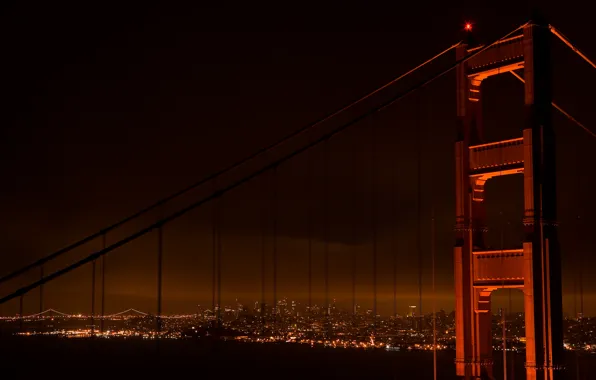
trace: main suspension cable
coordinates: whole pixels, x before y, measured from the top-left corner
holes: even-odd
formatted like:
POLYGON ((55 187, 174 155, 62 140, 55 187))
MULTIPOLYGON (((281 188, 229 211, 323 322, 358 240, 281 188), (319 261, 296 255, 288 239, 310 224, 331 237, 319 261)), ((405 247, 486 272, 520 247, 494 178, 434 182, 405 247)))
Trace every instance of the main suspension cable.
POLYGON ((553 26, 549 24, 549 30, 576 53, 584 60, 594 68, 596 69, 596 64, 592 61, 583 53, 571 43, 568 38, 567 38, 558 30, 553 26))
MULTIPOLYGON (((466 56, 452 63, 449 67, 435 74, 428 79, 420 81, 406 90, 395 95, 380 105, 369 110, 336 128, 324 134, 318 138, 260 168, 236 181, 216 191, 210 195, 185 207, 162 219, 138 231, 102 250, 94 253, 37 281, 18 289, 14 292, 0 299, 0 305, 67 273, 85 264, 146 234, 159 226, 174 220, 210 201, 219 197, 262 174, 321 143, 335 136, 355 124, 378 112, 382 111, 412 93, 442 77, 453 70, 459 65, 482 53, 500 41, 506 38, 526 26, 528 22, 511 31, 501 38, 466 56)), ((47 257, 38 261, 43 260, 47 261, 47 257)))
POLYGON ((367 99, 373 96, 435 60, 461 44, 460 41, 405 73, 358 99, 312 123, 297 130, 287 135, 280 140, 270 145, 265 147, 225 168, 218 171, 179 191, 170 195, 139 211, 95 233, 17 270, 0 278, 0 284, 58 257, 99 237, 104 234, 113 230, 147 213, 152 210, 173 200, 229 172, 242 166, 248 162, 273 150, 302 134, 333 118, 367 99))
MULTIPOLYGON (((555 103, 551 101, 551 105, 565 116, 571 121, 573 122, 593 137, 595 137, 596 139, 596 133, 593 132, 588 128, 568 113, 555 103)), ((525 80, 518 74, 514 71, 510 71, 511 74, 518 79, 523 83, 525 83, 525 80)))

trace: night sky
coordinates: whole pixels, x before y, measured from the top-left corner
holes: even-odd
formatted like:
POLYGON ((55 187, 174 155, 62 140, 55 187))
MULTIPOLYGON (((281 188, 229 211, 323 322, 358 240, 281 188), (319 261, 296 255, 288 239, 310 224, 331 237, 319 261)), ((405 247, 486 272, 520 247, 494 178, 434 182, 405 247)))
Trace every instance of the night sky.
MULTIPOLYGON (((0 135, 0 168, 3 178, 0 190, 0 274, 4 274, 92 233, 318 119, 382 85, 461 39, 464 21, 472 21, 479 41, 490 42, 529 20, 530 8, 517 2, 492 2, 490 8, 477 1, 438 5, 428 2, 391 7, 363 4, 359 7, 281 4, 268 8, 204 5, 195 7, 111 5, 104 2, 67 4, 22 2, 1 5, 0 29, 3 108, 0 135)), ((451 73, 381 113, 351 127, 346 132, 237 189, 218 202, 222 250, 222 303, 231 305, 235 298, 249 306, 261 297, 261 252, 266 254, 267 299, 272 300, 273 209, 277 209, 278 296, 306 302, 307 286, 308 215, 312 216, 313 295, 317 304, 323 300, 323 242, 328 241, 330 268, 330 297, 346 308, 350 304, 352 257, 356 257, 358 303, 368 309, 372 303, 372 239, 376 234, 379 313, 391 313, 393 295, 393 258, 397 258, 398 313, 406 313, 408 305, 418 303, 418 240, 423 254, 423 312, 431 310, 430 209, 436 214, 437 306, 453 310, 454 177, 455 73, 451 73), (418 161, 422 176, 418 185, 418 161)), ((582 266, 586 314, 596 314, 594 271, 596 246, 591 235, 595 228, 594 176, 596 140, 553 110, 558 146, 559 213, 565 313, 579 312, 577 279, 582 266)), ((196 305, 211 305, 211 233, 212 203, 166 226, 164 233, 164 313, 196 312, 196 305)), ((107 313, 131 307, 150 312, 155 311, 156 233, 152 233, 107 255, 107 313)), ((596 72, 553 38, 554 101, 596 132, 595 94, 596 72)), ((523 85, 509 74, 487 80, 484 86, 485 131, 488 140, 520 137, 523 123, 523 85)), ((498 250, 502 230, 506 248, 521 246, 522 176, 500 178, 488 183, 489 244, 498 250)), ((221 180, 226 184, 302 145, 454 62, 453 51, 413 76, 336 119, 221 180)), ((543 2, 545 16, 591 58, 596 58, 592 13, 569 1, 550 6, 543 2)), ((45 306, 68 312, 90 311, 90 265, 45 286, 45 306)), ((107 237, 109 244, 212 191, 211 184, 107 237)), ((46 274, 101 247, 99 240, 46 267, 46 274)), ((2 293, 38 278, 37 271, 1 287, 2 293)), ((25 297, 25 312, 38 311, 37 290, 25 297)), ((17 300, 0 307, 3 314, 16 313, 17 300)), ((502 291, 495 296, 499 306, 508 294, 502 291)), ((513 304, 521 306, 521 293, 516 292, 513 304)))

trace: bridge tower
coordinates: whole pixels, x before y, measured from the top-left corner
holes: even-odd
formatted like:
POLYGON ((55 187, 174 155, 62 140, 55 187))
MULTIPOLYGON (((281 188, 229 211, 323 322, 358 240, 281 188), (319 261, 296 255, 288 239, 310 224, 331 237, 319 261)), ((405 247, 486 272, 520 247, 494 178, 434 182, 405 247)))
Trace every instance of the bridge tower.
MULTIPOLYGON (((562 325, 562 296, 559 246, 557 237, 556 210, 555 141, 551 122, 550 35, 547 24, 528 23, 518 34, 491 46, 457 67, 457 105, 458 127, 455 146, 456 174, 456 239, 454 251, 456 308, 456 375, 471 378, 492 378, 491 292, 500 288, 518 288, 523 290, 524 298, 526 335, 526 371, 528 380, 551 380, 559 378, 563 352, 562 325), (525 122, 521 137, 503 141, 484 142, 482 123, 482 83, 485 78, 518 69, 524 69, 525 83, 525 122), (523 247, 503 250, 487 250, 484 241, 486 231, 485 202, 491 200, 489 195, 485 200, 484 184, 491 178, 522 173, 524 177, 524 236, 523 247)), ((457 50, 458 60, 483 48, 460 45, 457 50)))

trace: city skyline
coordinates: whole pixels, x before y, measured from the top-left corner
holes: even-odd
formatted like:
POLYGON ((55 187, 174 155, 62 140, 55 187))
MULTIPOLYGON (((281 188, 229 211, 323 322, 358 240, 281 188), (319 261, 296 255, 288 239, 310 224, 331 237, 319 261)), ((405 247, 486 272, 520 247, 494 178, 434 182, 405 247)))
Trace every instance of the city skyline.
MULTIPOLYGON (((197 307, 204 309, 209 309, 213 306, 209 297, 205 296, 202 302, 182 304, 186 301, 173 302, 163 299, 162 315, 188 315, 196 313, 197 307)), ((492 312, 497 314, 502 307, 508 310, 512 307, 511 312, 523 312, 523 296, 520 291, 512 293, 511 302, 507 290, 502 290, 493 295, 492 312)), ((105 316, 127 310, 136 310, 149 314, 155 314, 155 303, 151 296, 146 302, 139 302, 122 306, 108 304, 105 311, 105 316)), ((393 294, 382 294, 377 295, 377 303, 378 315, 385 316, 393 316, 393 294)), ((252 310, 252 305, 261 300, 236 295, 232 296, 222 297, 222 306, 234 308, 238 303, 252 310)), ((397 299, 396 310, 398 315, 404 316, 409 313, 410 307, 414 306, 418 313, 418 294, 412 294, 409 298, 409 302, 402 297, 397 299)), ((45 304, 44 312, 51 310, 73 315, 81 314, 90 315, 91 305, 82 308, 68 307, 69 302, 63 302, 64 309, 45 304)), ((351 294, 343 297, 335 297, 331 295, 329 305, 334 304, 343 311, 348 311, 352 309, 352 303, 351 294)), ((308 310, 308 295, 304 293, 302 298, 278 295, 277 300, 281 303, 283 299, 295 302, 301 310, 308 310)), ((24 315, 35 315, 39 313, 39 300, 31 296, 24 308, 24 315)), ((360 297, 356 303, 360 310, 372 310, 372 297, 360 297)), ((10 308, 5 306, 0 309, 0 316, 7 317, 18 315, 18 307, 10 308)), ((313 294, 312 307, 323 308, 325 294, 313 294)), ((578 303, 568 311, 564 308, 564 313, 566 317, 574 318, 581 314, 578 303)), ((422 311, 424 315, 432 314, 432 296, 423 298, 423 305, 429 305, 422 311)), ((439 297, 435 309, 450 312, 456 309, 447 307, 451 302, 441 302, 439 297)), ((583 315, 587 317, 596 316, 590 312, 591 308, 584 307, 583 315)), ((271 297, 264 302, 268 306, 272 305, 273 298, 271 297)), ((96 316, 101 315, 100 309, 96 307, 96 316)), ((451 301, 452 299, 445 295, 451 301)))

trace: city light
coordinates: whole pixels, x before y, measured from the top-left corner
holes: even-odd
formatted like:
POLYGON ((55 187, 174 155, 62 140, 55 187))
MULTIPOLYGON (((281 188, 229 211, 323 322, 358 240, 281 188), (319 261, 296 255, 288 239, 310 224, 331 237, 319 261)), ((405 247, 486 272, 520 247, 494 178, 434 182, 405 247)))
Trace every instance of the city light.
MULTIPOLYGON (((432 314, 419 315, 414 314, 415 306, 406 306, 403 316, 373 316, 372 309, 354 313, 342 310, 334 304, 324 307, 314 304, 309 311, 301 310, 298 301, 279 300, 276 308, 265 304, 262 311, 258 301, 252 309, 239 303, 234 306, 215 307, 215 310, 198 308, 197 314, 164 315, 160 317, 162 329, 157 331, 157 317, 135 309, 129 309, 103 317, 80 314, 70 314, 51 309, 35 314, 23 316, 0 317, 0 326, 3 331, 13 329, 14 335, 23 337, 48 336, 70 339, 94 338, 111 339, 190 339, 204 337, 250 343, 270 343, 303 344, 312 347, 372 349, 383 349, 387 351, 416 351, 453 350, 455 345, 455 325, 454 314, 441 311, 435 315, 437 326, 437 343, 433 348, 432 314), (103 322, 106 326, 104 332, 100 331, 99 323, 103 322)), ((596 352, 596 342, 592 337, 594 321, 590 318, 566 320, 565 349, 596 352)), ((525 321, 523 313, 511 313, 507 322, 507 351, 519 352, 525 349, 525 321)), ((494 314, 495 328, 493 332, 493 350, 502 351, 502 338, 499 314, 494 314)))

